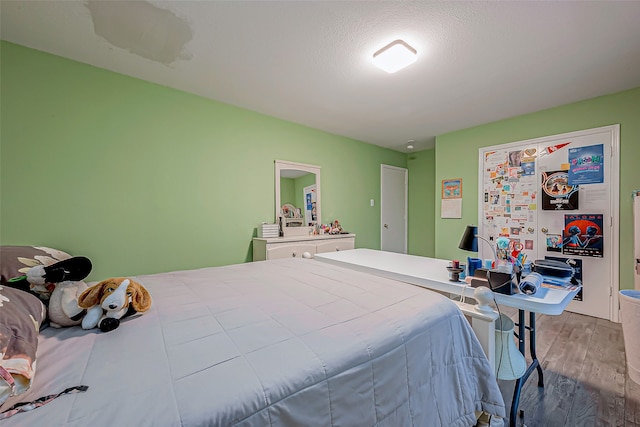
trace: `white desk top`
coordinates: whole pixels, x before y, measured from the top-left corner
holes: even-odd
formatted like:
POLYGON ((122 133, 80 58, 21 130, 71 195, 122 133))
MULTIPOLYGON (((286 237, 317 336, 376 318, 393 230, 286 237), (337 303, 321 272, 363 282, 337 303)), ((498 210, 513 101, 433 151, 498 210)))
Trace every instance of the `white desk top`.
MULTIPOLYGON (((451 282, 446 267, 450 262, 446 260, 368 249, 356 249, 343 251, 315 254, 314 259, 318 261, 331 263, 337 265, 378 275, 431 289, 469 297, 473 297, 475 288, 471 287, 464 282, 451 282)), ((495 301, 499 304, 542 314, 555 315, 560 315, 579 290, 568 291, 546 288, 541 288, 533 295, 526 295, 522 294, 506 295, 494 292, 495 301)))

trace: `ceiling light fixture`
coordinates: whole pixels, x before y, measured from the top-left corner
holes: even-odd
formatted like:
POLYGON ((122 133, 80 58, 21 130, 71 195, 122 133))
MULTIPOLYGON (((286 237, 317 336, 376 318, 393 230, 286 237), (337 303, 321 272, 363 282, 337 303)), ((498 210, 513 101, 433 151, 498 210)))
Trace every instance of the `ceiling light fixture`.
POLYGON ((416 141, 414 140, 409 140, 407 144, 407 149, 411 150, 414 149, 414 144, 412 144, 416 141))
POLYGON ((389 73, 394 73, 416 61, 417 57, 416 58, 417 51, 403 40, 398 39, 390 43, 377 51, 373 55, 373 62, 376 66, 389 73))

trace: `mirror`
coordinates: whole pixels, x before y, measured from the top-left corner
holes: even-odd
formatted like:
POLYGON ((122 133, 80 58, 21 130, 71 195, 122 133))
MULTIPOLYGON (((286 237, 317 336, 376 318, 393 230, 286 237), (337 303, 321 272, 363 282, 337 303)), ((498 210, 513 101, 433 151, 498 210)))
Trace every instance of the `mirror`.
POLYGON ((281 224, 284 236, 293 235, 306 235, 311 234, 313 228, 321 219, 321 209, 320 166, 285 161, 275 160, 275 185, 276 223, 281 224))

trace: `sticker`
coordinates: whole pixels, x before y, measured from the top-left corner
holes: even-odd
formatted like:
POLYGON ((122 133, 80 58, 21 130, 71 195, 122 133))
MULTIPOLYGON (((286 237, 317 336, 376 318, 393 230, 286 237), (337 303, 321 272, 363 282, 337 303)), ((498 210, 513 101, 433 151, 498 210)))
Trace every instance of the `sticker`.
POLYGON ((548 154, 551 154, 560 149, 570 144, 572 142, 568 142, 560 144, 559 144, 552 146, 547 147, 546 150, 548 154))
POLYGON ((509 152, 508 157, 509 168, 519 168, 521 164, 522 152, 522 151, 518 150, 520 151, 513 151, 509 152))
POLYGON ((561 252, 562 248, 562 238, 560 234, 547 234, 546 237, 546 250, 550 252, 561 252))
POLYGON ((521 162, 522 175, 525 176, 529 176, 534 175, 535 171, 535 163, 533 162, 521 162))

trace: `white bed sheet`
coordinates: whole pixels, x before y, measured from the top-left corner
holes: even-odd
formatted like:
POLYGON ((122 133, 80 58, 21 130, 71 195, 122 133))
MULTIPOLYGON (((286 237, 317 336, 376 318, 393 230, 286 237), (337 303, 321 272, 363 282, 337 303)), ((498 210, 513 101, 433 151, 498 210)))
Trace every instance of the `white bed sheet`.
POLYGON ((455 304, 439 294, 404 283, 306 259, 289 259, 133 277, 150 291, 154 303, 147 313, 124 320, 114 332, 84 331, 77 327, 58 330, 49 327, 41 333, 34 386, 24 395, 6 402, 3 410, 18 401, 27 401, 81 384, 90 386, 88 392, 62 396, 39 408, 2 421, 2 426, 304 426, 469 426, 475 424, 475 410, 505 417, 504 402, 493 373, 472 330, 455 304))

